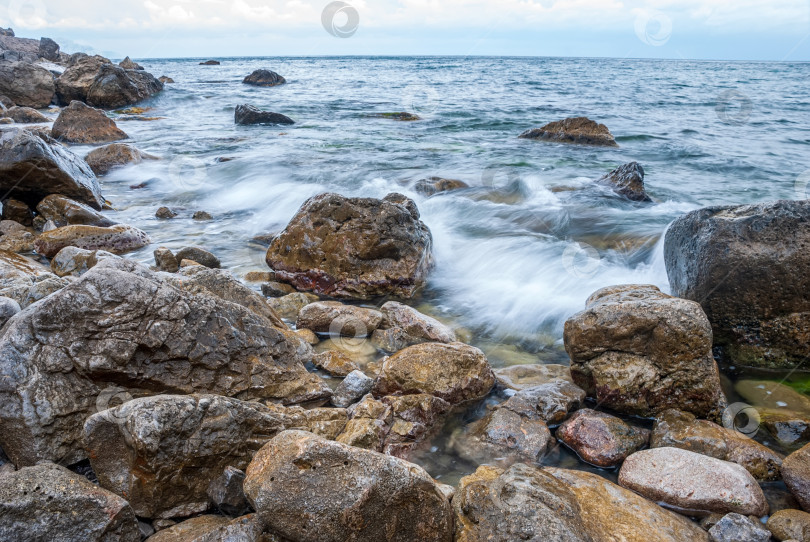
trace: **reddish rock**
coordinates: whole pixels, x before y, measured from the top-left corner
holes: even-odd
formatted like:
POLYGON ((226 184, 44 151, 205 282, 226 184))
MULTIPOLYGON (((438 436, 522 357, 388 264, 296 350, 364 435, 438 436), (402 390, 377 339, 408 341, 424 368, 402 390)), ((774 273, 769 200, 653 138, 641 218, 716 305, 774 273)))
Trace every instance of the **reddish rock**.
POLYGON ((604 468, 618 466, 631 454, 638 450, 647 443, 649 436, 648 430, 631 426, 617 417, 589 409, 582 409, 575 413, 559 427, 556 433, 557 438, 577 453, 579 457, 588 463, 604 468))

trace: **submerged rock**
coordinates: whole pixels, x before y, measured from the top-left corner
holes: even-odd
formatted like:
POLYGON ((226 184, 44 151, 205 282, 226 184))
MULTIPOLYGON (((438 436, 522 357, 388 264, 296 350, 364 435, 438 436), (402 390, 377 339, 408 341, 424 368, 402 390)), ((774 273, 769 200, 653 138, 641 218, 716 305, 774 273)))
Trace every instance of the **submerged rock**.
POLYGON ((644 185, 644 178, 645 174, 643 168, 636 162, 632 162, 621 166, 600 178, 597 183, 609 186, 618 194, 632 201, 651 202, 652 200, 646 193, 644 185))
POLYGON ((35 109, 28 107, 15 106, 10 108, 9 108, 0 115, 9 118, 13 119, 15 123, 21 124, 32 123, 38 123, 49 122, 50 120, 35 109))
POLYGON ((533 365, 514 365, 507 367, 494 369, 495 376, 498 384, 501 388, 514 390, 518 391, 539 385, 555 381, 564 381, 573 382, 570 372, 569 366, 554 364, 537 364, 533 365))
POLYGON ((712 355, 712 334, 710 325, 699 304, 663 294, 655 286, 625 285, 604 288, 591 295, 586 304, 586 310, 571 317, 565 324, 564 338, 566 350, 571 358, 571 373, 574 381, 601 405, 621 413, 643 416, 651 416, 673 407, 704 417, 719 416, 727 403, 720 386, 718 369, 712 355))
POLYGON ((272 71, 264 69, 258 69, 253 72, 244 78, 243 83, 249 85, 265 87, 271 87, 281 85, 286 83, 285 78, 272 71))
POLYGON ((350 305, 332 301, 320 301, 309 304, 302 308, 298 315, 296 327, 309 329, 317 333, 327 333, 334 335, 357 337, 365 337, 371 334, 382 323, 383 315, 379 310, 350 305))
POLYGON ((367 115, 372 118, 377 118, 388 119, 398 121, 406 121, 404 122, 423 120, 417 115, 412 113, 404 112, 386 112, 382 113, 374 113, 367 115))
POLYGON ((285 115, 278 113, 260 110, 254 106, 245 104, 237 106, 235 110, 235 123, 239 125, 290 125, 295 124, 295 121, 285 115))
POLYGON ((158 80, 165 85, 166 84, 174 84, 175 82, 172 78, 164 75, 159 77, 158 80))
POLYGON ((597 123, 585 117, 575 117, 549 123, 541 128, 528 130, 521 134, 519 138, 568 143, 583 144, 588 145, 618 147, 613 136, 605 125, 597 123))
POLYGON ((326 440, 302 431, 285 431, 268 442, 256 455, 246 471, 245 492, 261 519, 275 532, 284 537, 301 542, 387 541, 392 542, 432 541, 450 542, 453 538, 453 518, 449 503, 432 478, 420 467, 400 459, 326 440))
POLYGON ((85 160, 96 175, 105 175, 115 167, 131 164, 136 164, 140 163, 144 160, 154 160, 158 158, 145 153, 130 145, 114 143, 91 151, 85 158, 85 160))
POLYGON ((448 179, 433 176, 426 179, 421 179, 416 182, 414 186, 414 190, 419 193, 426 196, 431 196, 436 194, 465 188, 470 188, 468 184, 460 180, 448 179))
POLYGON ((214 60, 206 60, 208 61, 200 62, 199 65, 204 65, 209 66, 218 65, 222 64, 218 61, 214 60))
POLYGON ((384 317, 382 327, 388 329, 399 329, 409 338, 413 340, 412 344, 423 342, 433 342, 450 343, 456 341, 456 336, 452 329, 433 318, 423 314, 411 307, 395 301, 387 301, 380 309, 384 317))
POLYGON ((42 109, 48 107, 52 102, 55 92, 54 76, 46 69, 33 63, 4 60, 0 60, 0 93, 8 97, 18 106, 42 109))
POLYGON ((619 418, 605 413, 583 408, 575 413, 559 427, 556 433, 557 438, 570 448, 575 451, 580 458, 586 462, 596 466, 606 468, 620 465, 629 455, 637 451, 645 445, 649 438, 649 431, 629 425, 619 418))
POLYGON ((200 247, 185 247, 176 252, 176 257, 179 262, 185 259, 194 261, 208 268, 217 269, 221 267, 221 262, 214 254, 200 247))
POLYGON ((67 246, 71 246, 88 250, 103 250, 117 254, 122 254, 142 248, 150 244, 151 240, 145 232, 128 225, 115 225, 107 227, 80 225, 69 225, 42 233, 35 241, 35 247, 38 253, 49 258, 53 257, 61 250, 67 246))
POLYGON ((810 201, 777 201, 754 205, 710 207, 691 212, 676 220, 667 231, 665 242, 665 257, 668 277, 674 295, 700 302, 711 323, 715 346, 721 346, 735 364, 776 368, 793 368, 805 362, 810 348, 810 298, 806 294, 810 286, 810 252, 797 249, 810 241, 810 201))
POLYGON ((266 257, 268 265, 275 271, 278 278, 295 286, 299 290, 309 290, 334 297, 366 299, 381 295, 412 297, 422 288, 433 263, 431 233, 419 219, 419 213, 413 201, 397 194, 390 194, 381 200, 370 198, 349 198, 336 194, 326 193, 307 200, 283 232, 274 238, 266 257))
POLYGON ((54 194, 46 197, 39 202, 36 208, 39 215, 44 219, 51 222, 57 228, 70 225, 83 225, 105 227, 115 225, 114 221, 87 205, 58 194, 54 194))
POLYGON ((117 127, 114 121, 108 117, 102 110, 93 108, 79 101, 73 101, 69 106, 63 109, 54 123, 51 133, 54 138, 63 142, 79 144, 95 144, 127 139, 129 136, 117 127))

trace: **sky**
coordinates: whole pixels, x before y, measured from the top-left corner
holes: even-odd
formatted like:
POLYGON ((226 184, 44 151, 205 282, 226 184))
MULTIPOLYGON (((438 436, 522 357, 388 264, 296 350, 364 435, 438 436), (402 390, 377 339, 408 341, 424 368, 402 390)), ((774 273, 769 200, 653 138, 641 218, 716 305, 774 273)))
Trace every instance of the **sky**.
POLYGON ((0 0, 0 26, 14 28, 17 36, 38 38, 44 36, 53 38, 68 52, 98 52, 115 59, 128 55, 134 58, 186 57, 368 55, 488 55, 810 61, 810 0, 422 0, 232 0, 0 0))

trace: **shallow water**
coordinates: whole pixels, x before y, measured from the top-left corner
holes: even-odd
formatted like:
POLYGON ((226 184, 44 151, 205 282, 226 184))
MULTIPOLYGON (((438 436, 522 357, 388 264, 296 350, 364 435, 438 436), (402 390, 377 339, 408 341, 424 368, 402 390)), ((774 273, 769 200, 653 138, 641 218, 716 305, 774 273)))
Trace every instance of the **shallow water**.
MULTIPOLYGON (((265 268, 263 247, 249 242, 253 236, 280 231, 307 197, 326 191, 377 197, 396 191, 413 197, 433 234, 437 264, 423 298, 427 310, 471 331, 473 343, 484 350, 494 365, 567 361, 561 338, 562 324, 595 289, 618 283, 652 283, 668 291, 661 240, 668 223, 687 211, 706 205, 748 203, 780 198, 806 198, 810 167, 810 99, 806 87, 810 64, 535 58, 334 58, 226 59, 221 66, 198 66, 199 59, 140 61, 153 75, 168 75, 178 82, 145 104, 159 120, 118 122, 141 150, 164 158, 116 171, 101 181, 105 196, 117 207, 116 218, 146 230, 156 244, 132 256, 150 264, 154 247, 204 246, 219 256, 227 268, 240 272, 265 268), (519 140, 521 131, 563 118, 584 115, 608 125, 621 147, 605 149, 519 140), (592 182, 611 169, 630 161, 642 163, 653 204, 627 202, 592 182), (291 127, 238 127, 233 122, 234 107, 242 102, 285 114, 298 121, 291 127), (412 190, 414 181, 434 175, 463 180, 475 189, 424 198, 412 190), (274 88, 256 88, 240 84, 244 76, 261 67, 280 72, 289 84, 274 88), (416 123, 370 118, 368 113, 412 111, 425 119, 416 123), (164 222, 153 217, 160 205, 187 209, 178 218, 164 222), (215 215, 212 222, 193 221, 190 213, 201 208, 215 215)), ((422 461, 435 474, 453 478, 472 469, 446 454, 438 453, 422 461)), ((563 450, 555 465, 576 461, 563 450)), ((444 435, 433 444, 441 453, 444 435)))

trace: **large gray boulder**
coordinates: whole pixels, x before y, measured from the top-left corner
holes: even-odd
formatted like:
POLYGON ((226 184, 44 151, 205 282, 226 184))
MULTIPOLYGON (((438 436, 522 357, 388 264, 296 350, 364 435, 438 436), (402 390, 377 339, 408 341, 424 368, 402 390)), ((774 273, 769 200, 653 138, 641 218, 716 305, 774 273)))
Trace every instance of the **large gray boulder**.
POLYGON ((13 129, 0 133, 0 191, 10 196, 24 201, 33 207, 49 194, 60 194, 91 206, 96 209, 101 209, 104 201, 97 179, 85 162, 60 144, 46 136, 21 129, 13 129))
POLYGON ((106 407, 111 389, 136 396, 166 393, 210 393, 244 399, 269 399, 291 403, 327 398, 331 394, 320 378, 307 372, 302 364, 312 357, 311 347, 289 330, 278 328, 269 320, 244 307, 209 294, 187 292, 140 265, 124 259, 105 259, 70 285, 22 311, 8 322, 0 339, 0 445, 17 465, 31 465, 44 458, 69 465, 87 456, 81 441, 82 424, 89 415, 106 407))
POLYGON ((44 108, 51 104, 55 93, 54 77, 48 70, 40 66, 26 62, 19 62, 0 60, 0 93, 11 99, 16 105, 38 109, 44 108))
POLYGON ((712 325, 715 345, 720 346, 735 364, 773 368, 793 368, 805 362, 810 348, 810 273, 810 251, 805 249, 810 238, 810 201, 778 201, 754 205, 710 207, 691 212, 675 221, 668 229, 665 240, 665 261, 673 295, 700 302, 712 325))
POLYGON ((87 91, 87 103, 92 106, 110 109, 130 105, 142 101, 163 90, 163 83, 147 72, 139 70, 126 70, 116 65, 103 63, 99 68, 98 73, 87 91))

